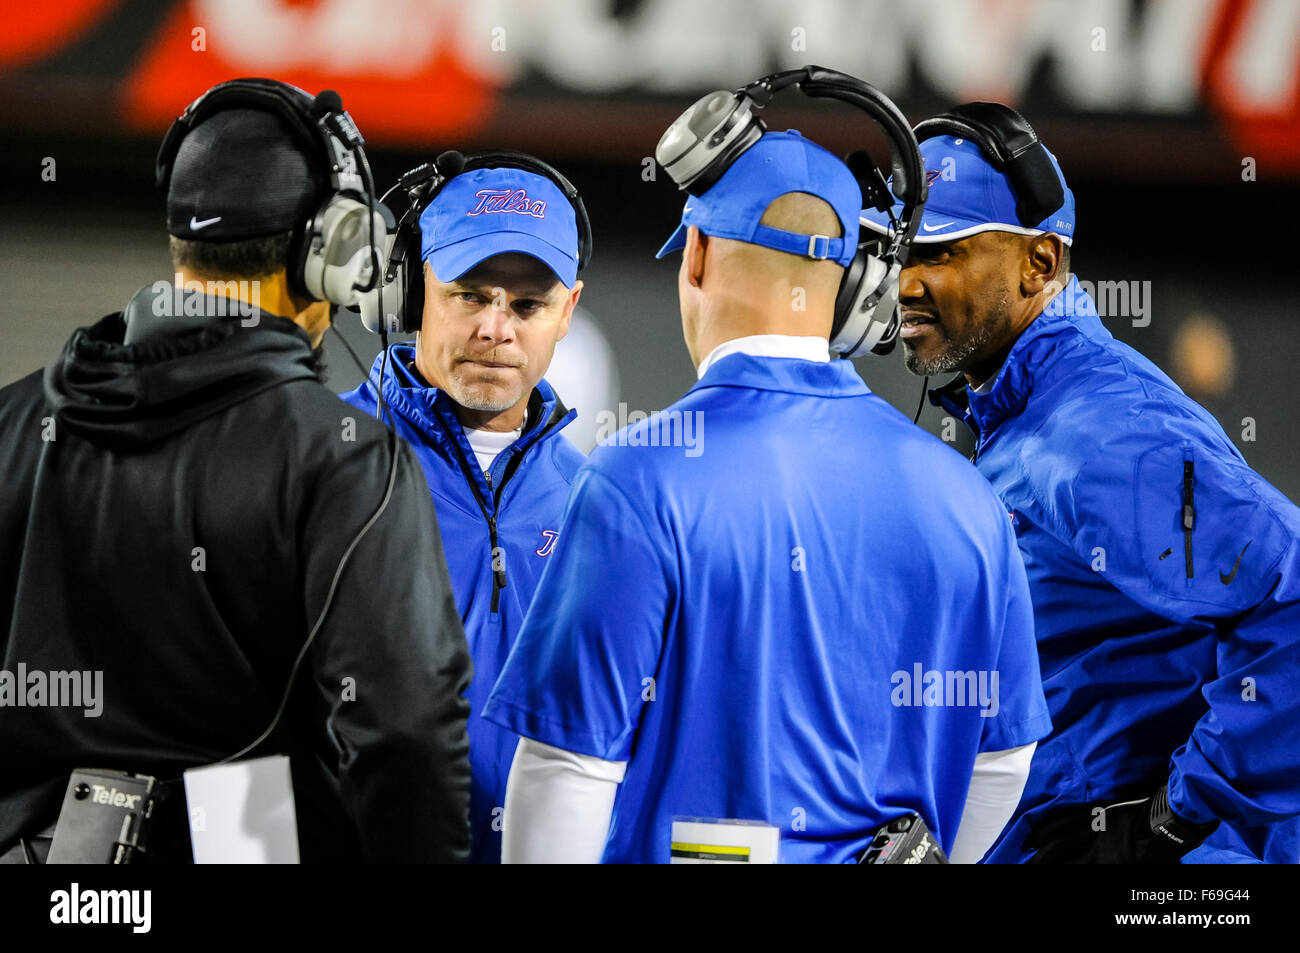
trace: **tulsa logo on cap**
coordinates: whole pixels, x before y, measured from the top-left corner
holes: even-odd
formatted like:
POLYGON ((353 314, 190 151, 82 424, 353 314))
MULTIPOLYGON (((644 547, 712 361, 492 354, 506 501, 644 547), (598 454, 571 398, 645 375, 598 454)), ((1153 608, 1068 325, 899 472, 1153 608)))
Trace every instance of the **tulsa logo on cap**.
POLYGON ((546 201, 541 199, 530 199, 523 188, 517 189, 482 189, 475 194, 479 201, 467 214, 471 216, 487 213, 505 213, 510 212, 529 215, 539 218, 545 218, 546 201))
POLYGON ((549 267, 566 287, 573 287, 577 273, 579 237, 574 207, 553 181, 541 175, 515 167, 473 169, 451 179, 420 216, 422 260, 429 262, 438 281, 451 282, 492 256, 509 253, 529 254, 549 267))

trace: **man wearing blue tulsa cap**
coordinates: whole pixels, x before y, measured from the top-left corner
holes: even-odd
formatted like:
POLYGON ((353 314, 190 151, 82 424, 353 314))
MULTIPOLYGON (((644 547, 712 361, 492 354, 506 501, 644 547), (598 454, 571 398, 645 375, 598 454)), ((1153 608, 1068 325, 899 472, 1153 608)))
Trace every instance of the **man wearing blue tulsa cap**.
POLYGON ((794 862, 854 862, 884 822, 917 811, 955 862, 977 860, 1007 821, 1021 789, 1035 741, 1050 729, 1038 676, 1026 579, 1007 521, 995 497, 959 455, 922 432, 868 390, 849 361, 830 362, 828 344, 837 289, 856 248, 859 185, 845 164, 797 134, 768 132, 737 157, 710 189, 688 199, 680 226, 659 254, 682 250, 678 280, 683 333, 700 381, 680 402, 596 449, 576 480, 563 535, 484 715, 522 735, 507 792, 504 861, 666 862, 712 854, 794 862), (688 414, 708 424, 702 453, 687 452, 664 425, 688 414), (915 489, 938 481, 949 490, 937 507, 915 489))
MULTIPOLYGON (((1300 510, 1250 468, 1215 420, 1147 359, 1110 336, 1067 262, 1075 224, 1073 199, 1056 162, 1017 113, 996 104, 968 104, 916 127, 931 182, 930 199, 899 288, 907 366, 918 374, 960 373, 930 398, 967 422, 978 438, 975 460, 1008 509, 1029 572, 1044 682, 1055 728, 1039 746, 1017 816, 988 859, 1045 863, 1297 862, 1300 857, 1300 525, 1300 510)), ((884 216, 868 209, 863 224, 883 232, 884 216)))
POLYGON ((573 418, 543 377, 580 296, 580 234, 575 206, 548 176, 515 167, 466 167, 437 190, 418 218, 418 242, 424 278, 423 312, 415 344, 392 344, 386 368, 381 352, 367 381, 342 399, 374 414, 380 386, 398 434, 410 443, 423 467, 436 506, 454 592, 474 662, 474 676, 470 686, 471 862, 498 862, 507 774, 517 741, 514 735, 477 716, 514 640, 556 538, 573 477, 584 458, 559 432, 573 418))

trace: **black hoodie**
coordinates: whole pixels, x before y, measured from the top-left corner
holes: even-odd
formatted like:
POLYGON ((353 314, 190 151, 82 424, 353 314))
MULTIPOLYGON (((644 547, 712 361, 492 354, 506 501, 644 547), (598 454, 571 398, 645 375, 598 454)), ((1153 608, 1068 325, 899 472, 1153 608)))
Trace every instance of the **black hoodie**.
POLYGON ((185 768, 221 759, 250 743, 270 723, 296 657, 322 610, 343 553, 384 499, 393 451, 398 455, 391 500, 350 556, 276 733, 251 755, 290 754, 302 860, 462 860, 468 849, 467 687, 471 665, 444 562, 435 514, 421 470, 407 446, 323 387, 315 377, 309 339, 292 321, 262 312, 216 319, 153 321, 139 295, 126 310, 76 332, 53 365, 0 391, 0 674, 68 672, 102 673, 101 712, 90 716, 84 707, 22 707, 0 692, 0 852, 56 817, 69 771, 79 767, 115 768, 174 778, 185 768))

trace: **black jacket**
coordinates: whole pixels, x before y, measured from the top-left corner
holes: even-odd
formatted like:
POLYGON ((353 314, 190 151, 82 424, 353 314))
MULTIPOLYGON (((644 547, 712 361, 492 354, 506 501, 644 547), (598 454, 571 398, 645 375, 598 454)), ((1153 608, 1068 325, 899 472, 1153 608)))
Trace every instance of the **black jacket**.
POLYGON ((0 391, 0 658, 9 673, 102 671, 102 712, 95 718, 73 707, 0 707, 0 851, 56 818, 69 771, 78 767, 116 768, 174 778, 187 767, 219 760, 250 743, 271 721, 295 659, 325 603, 340 557, 384 498, 394 446, 397 454, 396 480, 388 506, 350 555, 323 625, 303 662, 281 726, 254 754, 290 753, 302 860, 459 861, 467 857, 469 777, 465 699, 472 665, 449 583, 434 510, 422 473, 409 448, 374 420, 342 402, 316 379, 308 336, 291 321, 260 312, 252 328, 233 318, 152 328, 137 343, 123 344, 127 320, 120 312, 74 334, 57 363, 0 391))

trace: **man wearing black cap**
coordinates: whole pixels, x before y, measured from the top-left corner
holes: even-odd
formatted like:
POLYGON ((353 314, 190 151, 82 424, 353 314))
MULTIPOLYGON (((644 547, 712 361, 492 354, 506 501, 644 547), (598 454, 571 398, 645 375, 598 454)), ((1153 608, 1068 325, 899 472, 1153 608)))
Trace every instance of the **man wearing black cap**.
MULTIPOLYGON (((261 80, 224 84, 186 111, 160 153, 177 283, 148 286, 121 311, 75 333, 53 365, 0 391, 0 470, 7 490, 0 508, 0 706, 15 706, 0 719, 0 854, 20 859, 42 852, 39 834, 55 821, 71 770, 88 767, 124 770, 172 782, 185 770, 246 752, 289 754, 302 860, 456 861, 468 852, 467 648, 448 580, 434 512, 415 457, 377 422, 340 402, 318 381, 313 354, 328 323, 330 302, 345 304, 365 256, 338 244, 330 225, 346 215, 371 213, 364 196, 342 200, 336 172, 352 122, 292 87, 261 80), (33 706, 32 676, 88 672, 102 689, 92 708, 47 696, 33 706)), ((174 795, 162 821, 184 819, 184 801, 174 795)))

